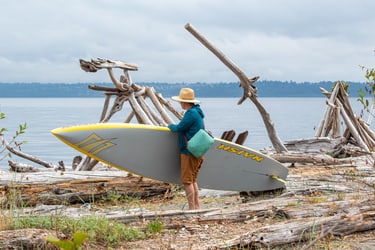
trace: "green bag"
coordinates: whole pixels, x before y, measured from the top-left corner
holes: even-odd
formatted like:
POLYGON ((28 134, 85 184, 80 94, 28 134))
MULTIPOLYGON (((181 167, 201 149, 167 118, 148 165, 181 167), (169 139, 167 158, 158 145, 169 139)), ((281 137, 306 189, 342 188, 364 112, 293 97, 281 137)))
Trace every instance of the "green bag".
POLYGON ((214 142, 214 139, 210 132, 205 129, 201 129, 188 141, 187 146, 187 148, 194 156, 198 158, 203 156, 210 148, 214 142))

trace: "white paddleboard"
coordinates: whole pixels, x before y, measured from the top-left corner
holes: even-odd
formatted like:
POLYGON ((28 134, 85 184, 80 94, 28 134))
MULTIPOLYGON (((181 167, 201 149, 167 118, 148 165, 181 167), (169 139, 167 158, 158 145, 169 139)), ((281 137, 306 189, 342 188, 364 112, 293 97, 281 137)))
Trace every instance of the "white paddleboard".
MULTIPOLYGON (((170 131, 167 127, 162 127, 149 125, 122 123, 98 123, 53 129, 51 133, 68 145, 84 154, 116 168, 165 182, 180 184, 180 156, 178 138, 178 134, 170 131)), ((275 160, 255 150, 221 139, 215 138, 214 144, 204 157, 204 162, 199 173, 198 183, 201 188, 240 191, 262 191, 278 189, 285 187, 285 182, 288 172, 287 168, 275 160)))

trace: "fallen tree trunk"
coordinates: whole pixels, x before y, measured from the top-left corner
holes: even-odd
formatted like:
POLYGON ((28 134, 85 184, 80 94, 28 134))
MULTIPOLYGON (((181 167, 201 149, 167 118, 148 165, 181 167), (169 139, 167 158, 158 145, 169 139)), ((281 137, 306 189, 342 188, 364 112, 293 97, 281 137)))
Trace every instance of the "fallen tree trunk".
POLYGON ((166 195, 171 195, 171 185, 162 182, 144 178, 137 176, 126 176, 128 177, 106 178, 95 178, 83 180, 72 180, 61 182, 53 182, 41 184, 27 184, 9 183, 8 185, 0 186, 0 190, 3 194, 3 198, 0 203, 3 208, 10 202, 15 202, 24 206, 34 206, 37 204, 43 204, 47 205, 87 203, 109 199, 114 194, 119 197, 136 197, 143 199, 162 197, 166 195), (14 192, 20 194, 16 201, 10 201, 14 192))
MULTIPOLYGON (((306 242, 312 239, 312 235, 320 235, 319 239, 329 235, 343 236, 357 232, 375 229, 375 216, 374 207, 371 207, 366 211, 348 216, 342 215, 338 215, 321 218, 313 218, 300 220, 290 221, 286 223, 279 223, 249 231, 248 233, 240 236, 234 240, 226 241, 224 244, 217 246, 217 249, 240 248, 254 247, 258 246, 273 247, 280 245, 288 244, 296 242, 306 242)), ((306 248, 309 247, 310 243, 306 248)))
POLYGON ((279 154, 274 154, 270 155, 272 158, 282 163, 309 163, 323 165, 335 165, 346 164, 350 164, 354 161, 353 160, 349 158, 340 159, 332 158, 331 156, 327 155, 309 155, 294 153, 283 153, 279 154))

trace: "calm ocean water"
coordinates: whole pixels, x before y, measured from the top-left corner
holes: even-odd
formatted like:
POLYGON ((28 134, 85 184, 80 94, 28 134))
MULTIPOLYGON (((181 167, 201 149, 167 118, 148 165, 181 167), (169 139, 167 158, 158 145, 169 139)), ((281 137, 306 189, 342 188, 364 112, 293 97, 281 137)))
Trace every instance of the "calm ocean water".
MULTIPOLYGON (((0 103, 0 112, 6 113, 6 118, 0 121, 0 127, 7 127, 6 137, 9 142, 19 124, 27 123, 26 133, 20 136, 18 140, 26 140, 27 142, 22 148, 23 152, 37 157, 43 160, 57 165, 58 161, 63 160, 66 166, 70 166, 73 158, 80 153, 72 149, 61 142, 49 132, 53 129, 59 127, 82 124, 95 123, 99 121, 104 101, 104 98, 1 98, 0 103)), ((251 101, 247 100, 241 105, 237 105, 238 98, 201 98, 201 105, 206 115, 205 123, 207 128, 211 130, 216 137, 220 137, 223 131, 233 129, 238 133, 248 130, 250 135, 244 145, 258 150, 271 145, 262 119, 257 109, 251 101)), ((279 136, 282 141, 313 137, 326 109, 325 98, 259 98, 260 102, 267 110, 279 136)), ((118 112, 110 121, 123 122, 127 116, 130 106, 124 105, 123 110, 118 112)), ((356 115, 360 110, 360 104, 352 97, 351 102, 356 115)), ((0 161, 0 169, 8 169, 7 161, 0 161)), ((26 160, 15 157, 17 161, 39 166, 26 160)), ((180 110, 176 102, 171 103, 180 110)))

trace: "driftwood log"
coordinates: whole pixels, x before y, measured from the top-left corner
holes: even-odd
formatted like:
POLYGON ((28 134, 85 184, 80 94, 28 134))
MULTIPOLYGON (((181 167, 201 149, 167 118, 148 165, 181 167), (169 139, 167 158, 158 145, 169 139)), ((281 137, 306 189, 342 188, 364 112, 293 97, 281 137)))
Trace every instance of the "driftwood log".
POLYGON ((20 180, 9 180, 4 184, 0 186, 0 192, 2 195, 0 202, 0 207, 7 207, 10 202, 16 203, 23 206, 35 206, 38 204, 51 205, 74 204, 81 204, 90 203, 107 199, 114 194, 119 197, 132 197, 141 199, 160 198, 169 198, 174 194, 171 192, 172 186, 162 182, 140 177, 141 176, 126 175, 111 171, 101 171, 90 178, 90 174, 75 176, 79 179, 71 179, 74 173, 62 172, 45 172, 29 173, 20 180), (43 179, 38 179, 38 175, 44 176, 49 181, 43 181, 43 179), (13 196, 18 193, 17 199, 13 196), (115 175, 120 177, 113 177, 115 175))
POLYGON ((259 75, 252 78, 248 78, 244 72, 235 64, 219 50, 190 24, 189 23, 185 25, 186 29, 195 37, 207 48, 215 55, 238 77, 240 81, 240 85, 243 89, 243 95, 237 104, 242 104, 242 102, 248 98, 253 102, 259 111, 261 115, 267 130, 270 139, 273 146, 278 153, 287 151, 287 148, 283 144, 278 136, 273 123, 271 119, 269 114, 257 98, 257 89, 253 84, 259 79, 259 75))
MULTIPOLYGON (((27 159, 33 162, 41 165, 47 168, 57 168, 53 164, 46 162, 36 157, 25 153, 19 150, 18 150, 10 145, 5 138, 2 138, 2 142, 5 146, 9 152, 13 153, 13 154, 27 159)), ((11 168, 15 166, 15 162, 12 166, 10 163, 11 168)))

